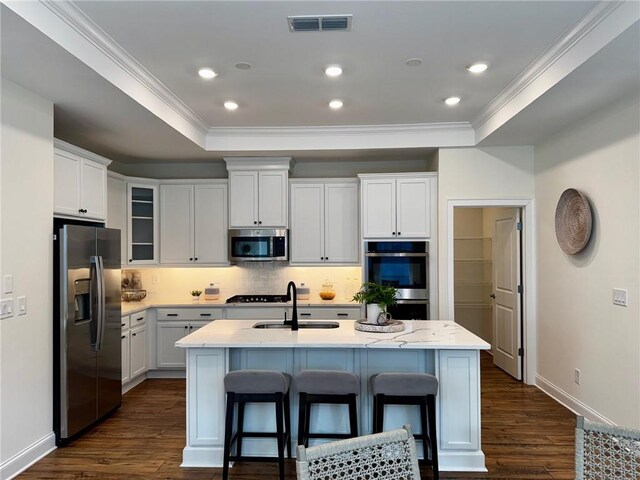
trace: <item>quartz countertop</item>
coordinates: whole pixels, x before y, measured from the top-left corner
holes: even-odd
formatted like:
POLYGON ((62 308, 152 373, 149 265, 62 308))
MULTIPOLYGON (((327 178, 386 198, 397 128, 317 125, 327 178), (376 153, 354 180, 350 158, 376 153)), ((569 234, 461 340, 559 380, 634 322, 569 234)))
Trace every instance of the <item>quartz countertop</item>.
MULTIPOLYGON (((227 297, 216 300, 201 300, 197 302, 193 301, 190 297, 176 298, 148 299, 137 302, 121 302, 121 315, 127 315, 141 311, 150 308, 196 308, 219 307, 245 308, 256 307, 270 308, 275 307, 292 307, 292 302, 282 303, 225 303, 227 297)), ((323 300, 319 299, 299 300, 297 304, 298 308, 311 307, 335 307, 339 308, 352 307, 358 307, 362 306, 358 303, 338 299, 330 300, 323 300)))
POLYGON ((252 347, 275 348, 366 348, 441 349, 489 350, 490 345, 486 342, 461 326, 451 321, 404 321, 405 330, 397 333, 367 333, 354 330, 354 320, 339 320, 340 328, 328 329, 303 329, 296 331, 285 329, 253 329, 253 325, 263 320, 216 320, 178 341, 175 345, 181 348, 248 348, 252 347))

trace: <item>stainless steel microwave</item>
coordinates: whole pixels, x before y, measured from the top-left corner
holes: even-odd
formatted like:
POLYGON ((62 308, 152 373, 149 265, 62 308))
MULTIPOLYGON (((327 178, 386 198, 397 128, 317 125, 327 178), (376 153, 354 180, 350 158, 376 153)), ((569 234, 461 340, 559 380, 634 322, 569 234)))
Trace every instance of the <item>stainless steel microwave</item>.
POLYGON ((229 259, 231 263, 246 261, 284 261, 288 260, 288 229, 231 229, 229 232, 229 259))

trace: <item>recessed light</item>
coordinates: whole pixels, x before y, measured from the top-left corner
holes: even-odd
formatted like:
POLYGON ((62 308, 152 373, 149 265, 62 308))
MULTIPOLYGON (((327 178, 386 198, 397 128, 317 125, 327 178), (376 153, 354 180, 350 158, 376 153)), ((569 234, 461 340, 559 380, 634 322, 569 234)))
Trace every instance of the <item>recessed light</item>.
POLYGON ((201 68, 198 72, 198 73, 202 78, 207 79, 212 79, 217 76, 217 74, 213 69, 209 68, 201 68))
POLYGON ((341 75, 342 73, 342 69, 340 66, 334 65, 330 65, 332 66, 328 66, 325 70, 325 74, 330 77, 337 77, 341 75))
POLYGON ((488 65, 484 63, 476 63, 466 67, 466 68, 469 72, 477 74, 483 72, 488 69, 488 65))
POLYGON ((245 62, 239 62, 234 65, 237 69, 246 70, 251 69, 252 67, 249 63, 245 62))
POLYGON ((460 101, 461 100, 460 97, 450 97, 444 100, 444 102, 449 106, 453 106, 457 105, 460 101))
POLYGON ((232 111, 236 110, 238 108, 238 104, 236 102, 232 101, 225 101, 224 104, 224 106, 227 110, 232 111))
POLYGON ((335 99, 329 102, 329 106, 330 108, 335 110, 339 109, 343 107, 343 103, 342 101, 338 99, 335 99))
POLYGON ((406 60, 406 62, 405 62, 407 66, 416 66, 420 65, 423 61, 422 59, 418 58, 413 58, 406 60))

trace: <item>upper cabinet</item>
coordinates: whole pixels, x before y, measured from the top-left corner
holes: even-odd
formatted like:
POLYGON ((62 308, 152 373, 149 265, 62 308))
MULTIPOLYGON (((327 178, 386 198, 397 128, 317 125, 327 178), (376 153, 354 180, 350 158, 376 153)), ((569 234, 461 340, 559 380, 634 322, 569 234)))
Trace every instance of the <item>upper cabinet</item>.
POLYGON ((128 222, 127 226, 128 242, 128 261, 129 265, 142 264, 157 264, 158 258, 158 186, 140 183, 128 183, 127 188, 128 222))
POLYGON ((227 243, 227 181, 221 181, 217 183, 195 184, 169 184, 160 186, 160 264, 228 264, 227 243))
POLYGON ((245 157, 225 158, 229 175, 229 228, 286 228, 288 224, 288 172, 292 159, 288 157, 262 159, 245 157))
POLYGON ((112 161, 56 139, 54 154, 54 214, 77 217, 101 221, 105 221, 107 217, 107 167, 112 161))
POLYGON ((435 217, 435 204, 436 178, 435 174, 427 174, 414 173, 410 174, 382 175, 367 174, 359 175, 361 179, 363 238, 400 239, 430 238, 432 230, 431 222, 435 217))
POLYGON ((107 185, 107 214, 106 227, 109 228, 119 229, 121 234, 121 261, 123 265, 126 265, 128 257, 127 216, 127 189, 126 178, 114 172, 108 172, 107 185))
POLYGON ((338 264, 359 262, 358 207, 358 181, 354 180, 331 180, 325 181, 291 180, 291 208, 290 263, 295 264, 338 264))

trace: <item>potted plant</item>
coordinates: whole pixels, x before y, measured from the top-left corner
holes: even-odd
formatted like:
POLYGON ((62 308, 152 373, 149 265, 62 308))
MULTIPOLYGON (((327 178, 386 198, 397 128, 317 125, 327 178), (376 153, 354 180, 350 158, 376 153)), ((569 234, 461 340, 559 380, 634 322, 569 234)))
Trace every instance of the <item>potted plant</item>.
POLYGON ((387 319, 387 308, 392 305, 396 304, 398 291, 395 287, 388 285, 383 285, 372 282, 366 282, 354 296, 352 300, 356 302, 366 304, 367 310, 367 322, 372 324, 385 323, 387 319), (384 322, 378 322, 380 314, 384 314, 385 318, 384 322))
POLYGON ((189 293, 191 293, 193 301, 199 301, 200 297, 201 293, 202 295, 202 290, 193 290, 189 293))

